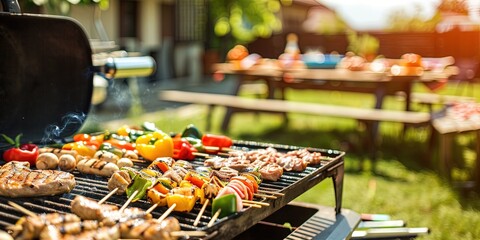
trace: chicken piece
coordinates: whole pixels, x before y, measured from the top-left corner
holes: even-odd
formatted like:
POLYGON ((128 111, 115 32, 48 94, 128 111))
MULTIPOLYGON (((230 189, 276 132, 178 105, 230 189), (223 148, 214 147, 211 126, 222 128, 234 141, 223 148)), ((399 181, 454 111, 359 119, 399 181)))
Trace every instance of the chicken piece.
POLYGON ((118 188, 117 192, 115 193, 118 195, 123 195, 126 191, 127 187, 129 186, 132 181, 132 180, 128 172, 122 170, 118 170, 120 171, 117 171, 112 175, 108 181, 107 185, 109 190, 111 191, 116 188, 118 188))
POLYGON ((85 220, 100 220, 104 218, 103 213, 104 212, 118 210, 118 206, 107 204, 98 204, 97 201, 83 196, 77 195, 71 203, 71 211, 82 219, 85 220))
POLYGON ((76 183, 73 175, 66 172, 54 170, 30 170, 28 162, 19 162, 13 161, 5 164, 0 170, 0 196, 13 197, 49 196, 69 192, 74 188, 76 183))

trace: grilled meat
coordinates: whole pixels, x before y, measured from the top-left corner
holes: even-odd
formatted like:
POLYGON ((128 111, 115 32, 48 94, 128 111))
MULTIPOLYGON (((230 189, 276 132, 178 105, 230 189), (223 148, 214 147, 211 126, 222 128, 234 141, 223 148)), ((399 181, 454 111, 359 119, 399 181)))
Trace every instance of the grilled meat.
POLYGON ((108 189, 111 191, 116 188, 118 188, 117 192, 115 194, 120 195, 124 194, 127 188, 130 184, 132 180, 128 172, 126 171, 120 170, 118 171, 117 171, 112 175, 108 181, 108 189))
POLYGON ((147 219, 147 220, 152 218, 152 215, 149 213, 145 213, 145 210, 139 208, 131 207, 132 208, 127 208, 123 211, 122 212, 118 211, 119 210, 103 212, 103 219, 99 219, 104 226, 112 226, 118 223, 124 222, 131 219, 135 219, 139 218, 143 219, 147 219))
POLYGON ((172 217, 168 217, 161 222, 153 219, 149 220, 139 219, 134 219, 124 222, 120 224, 120 232, 122 238, 139 239, 143 239, 147 240, 154 239, 164 240, 176 239, 176 237, 170 236, 170 232, 176 231, 180 231, 180 227, 179 223, 177 219, 172 217))
POLYGON ((104 218, 103 213, 104 212, 118 210, 118 207, 114 205, 104 204, 100 204, 95 200, 90 199, 83 196, 77 195, 71 203, 71 211, 82 219, 85 220, 96 220, 104 218))
POLYGON ((19 162, 13 161, 8 163, 7 163, 0 168, 0 195, 8 197, 22 197, 43 196, 47 196, 65 193, 66 192, 70 192, 74 187, 76 183, 73 175, 66 172, 54 170, 30 170, 28 162, 19 162))
POLYGON ((116 225, 108 227, 101 227, 96 229, 84 231, 78 234, 68 234, 65 235, 60 239, 65 240, 80 240, 78 239, 87 240, 111 240, 120 239, 120 234, 119 227, 116 225))
MULTIPOLYGON (((15 239, 34 239, 38 238, 46 226, 51 225, 63 225, 61 224, 80 222, 80 218, 74 214, 70 214, 68 213, 64 214, 58 213, 51 213, 47 214, 43 214, 36 216, 29 216, 20 218, 18 222, 17 220, 16 226, 18 226, 12 234, 15 239)), ((45 231, 50 232, 51 229, 45 231)))

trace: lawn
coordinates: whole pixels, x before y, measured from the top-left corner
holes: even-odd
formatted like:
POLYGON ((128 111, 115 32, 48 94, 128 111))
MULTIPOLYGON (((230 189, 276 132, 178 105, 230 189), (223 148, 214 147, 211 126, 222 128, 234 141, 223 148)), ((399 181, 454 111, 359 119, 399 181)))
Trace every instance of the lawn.
MULTIPOLYGON (((402 126, 398 124, 381 123, 382 140, 375 173, 371 172, 371 163, 362 143, 362 126, 353 120, 293 114, 289 114, 289 123, 285 127, 280 116, 271 114, 260 114, 242 113, 234 116, 231 123, 231 130, 226 134, 235 139, 248 140, 333 149, 346 150, 345 163, 346 169, 343 196, 343 207, 362 213, 376 213, 389 214, 394 219, 404 219, 410 227, 429 227, 431 233, 418 239, 480 239, 480 196, 474 191, 463 190, 439 177, 436 170, 435 152, 428 152, 429 129, 424 128, 408 129, 405 136, 401 135, 402 126), (359 165, 362 161, 365 167, 363 171, 359 171, 359 165), (426 166, 429 157, 433 157, 431 166, 426 166)), ((153 121, 164 131, 181 132, 186 125, 193 123, 202 130, 206 126, 206 108, 201 107, 191 111, 171 111, 150 115, 146 118, 137 117, 124 121, 129 124, 139 124, 143 121, 153 121)), ((366 107, 373 105, 373 97, 362 95, 333 92, 303 91, 288 91, 288 98, 298 100, 323 102, 366 107)), ((475 154, 473 150, 474 137, 467 135, 457 139, 454 152, 457 163, 453 169, 455 180, 471 180, 475 154)), ((334 206, 333 182, 327 179, 302 195, 295 200, 334 206)), ((224 108, 216 108, 213 114, 213 133, 221 133, 219 129, 224 112, 224 108)), ((389 98, 386 103, 386 107, 394 109, 401 106, 399 101, 394 98, 389 98)), ((443 94, 459 93, 452 86, 439 92, 443 94)), ((420 85, 414 88, 418 91, 427 91, 420 85)), ((480 89, 477 85, 474 93, 480 97, 480 89)), ((99 127, 110 127, 115 125, 107 125, 99 127)), ((121 120, 115 124, 122 124, 121 120)))

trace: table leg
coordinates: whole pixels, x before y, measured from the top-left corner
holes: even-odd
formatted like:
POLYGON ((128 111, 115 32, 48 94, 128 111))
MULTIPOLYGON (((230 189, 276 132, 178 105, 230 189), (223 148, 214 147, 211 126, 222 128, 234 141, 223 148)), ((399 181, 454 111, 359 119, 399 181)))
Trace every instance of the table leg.
POLYGON ((475 131, 476 137, 476 142, 475 146, 476 154, 476 168, 474 173, 475 181, 477 189, 480 189, 480 130, 476 130, 478 131, 475 131))
POLYGON ((451 179, 451 168, 452 148, 453 134, 439 134, 439 147, 440 171, 442 175, 446 177, 449 182, 451 179))
POLYGON ((335 172, 332 177, 333 182, 334 186, 335 202, 335 210, 337 214, 341 213, 342 203, 343 188, 344 172, 344 164, 342 163, 335 171, 335 172))
MULTIPOLYGON (((275 98, 275 94, 274 91, 275 87, 270 83, 273 81, 267 81, 267 85, 269 90, 269 93, 268 98, 273 99, 275 98)), ((279 99, 284 100, 286 100, 285 92, 286 88, 285 86, 280 84, 278 87, 280 89, 280 93, 279 99)), ((282 112, 284 113, 281 113, 283 117, 283 122, 284 126, 288 125, 288 117, 286 112, 282 112)))
MULTIPOLYGON (((375 171, 376 159, 377 155, 376 150, 377 152, 379 133, 378 135, 379 129, 379 121, 373 121, 371 122, 370 133, 371 140, 372 162, 372 170, 375 171)), ((375 93, 376 102, 375 105, 375 109, 381 109, 382 107, 386 92, 386 85, 383 83, 379 83, 379 85, 376 90, 375 93)))
MULTIPOLYGON (((221 129, 223 132, 227 132, 230 121, 232 116, 235 112, 235 109, 231 107, 227 107, 226 110, 225 116, 222 123, 221 128, 221 129)), ((234 85, 233 94, 234 95, 238 96, 240 91, 240 89, 243 84, 245 80, 244 77, 240 76, 235 76, 237 77, 235 87, 234 85)))

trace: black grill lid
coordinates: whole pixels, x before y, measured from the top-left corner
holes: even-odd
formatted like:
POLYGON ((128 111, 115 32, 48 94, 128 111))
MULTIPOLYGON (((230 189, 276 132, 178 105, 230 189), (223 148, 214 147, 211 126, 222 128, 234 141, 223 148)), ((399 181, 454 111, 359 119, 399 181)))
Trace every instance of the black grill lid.
MULTIPOLYGON (((39 142, 43 140, 64 138, 73 134, 81 127, 89 110, 93 88, 92 53, 88 39, 81 25, 73 19, 65 17, 7 12, 0 12, 0 132, 12 137, 23 132, 23 141, 39 142)), ((2 0, 4 10, 16 11, 11 6, 17 4, 16 0, 2 0)))

